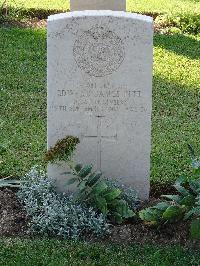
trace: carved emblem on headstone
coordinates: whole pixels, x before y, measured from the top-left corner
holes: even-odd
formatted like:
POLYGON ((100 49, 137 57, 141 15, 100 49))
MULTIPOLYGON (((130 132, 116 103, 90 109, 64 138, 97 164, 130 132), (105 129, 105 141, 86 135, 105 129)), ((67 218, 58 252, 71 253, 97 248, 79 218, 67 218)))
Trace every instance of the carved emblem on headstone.
POLYGON ((73 49, 74 58, 79 68, 81 69, 91 76, 98 77, 102 77, 111 74, 119 68, 123 61, 125 56, 125 51, 123 42, 119 36, 118 36, 112 31, 103 26, 97 27, 92 28, 89 30, 82 33, 75 42, 73 49))

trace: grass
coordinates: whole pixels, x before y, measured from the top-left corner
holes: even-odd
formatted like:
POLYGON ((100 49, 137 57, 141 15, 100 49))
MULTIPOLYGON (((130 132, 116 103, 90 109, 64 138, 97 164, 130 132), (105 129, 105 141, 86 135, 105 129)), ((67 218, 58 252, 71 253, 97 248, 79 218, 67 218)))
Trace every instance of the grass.
POLYGON ((152 173, 152 181, 161 182, 170 182, 180 175, 188 171, 189 160, 187 144, 191 143, 197 151, 200 151, 199 125, 200 123, 200 86, 200 75, 199 71, 200 65, 200 51, 199 40, 191 36, 177 35, 172 36, 160 35, 156 35, 154 42, 154 75, 153 98, 153 126, 152 173))
POLYGON ((26 172, 31 164, 39 163, 42 158, 43 151, 45 151, 46 131, 46 39, 46 32, 43 30, 38 31, 36 30, 0 29, 0 36, 1 42, 0 47, 3 57, 1 57, 0 84, 0 111, 1 115, 0 122, 0 143, 4 146, 5 154, 3 152, 3 163, 0 164, 0 175, 6 176, 9 175, 19 176, 22 172, 26 172))
POLYGON ((39 266, 78 265, 117 265, 150 266, 169 266, 174 265, 178 266, 191 265, 196 266, 200 264, 200 255, 198 250, 190 249, 185 250, 182 248, 177 246, 159 247, 155 245, 142 245, 144 246, 135 245, 131 247, 113 246, 106 246, 98 244, 92 244, 62 241, 56 240, 24 240, 8 238, 0 239, 0 265, 8 266, 10 265, 39 266))
MULTIPOLYGON (((170 1, 162 0, 157 1, 155 0, 127 0, 127 11, 145 14, 153 16, 155 19, 156 26, 160 28, 166 27, 168 31, 175 31, 197 35, 200 31, 200 2, 197 0, 168 0, 170 1)), ((26 23, 31 18, 46 19, 49 15, 69 11, 70 7, 69 1, 60 0, 56 1, 42 0, 44 1, 34 0, 0 0, 0 22, 19 22, 26 23)))
MULTIPOLYGON (((146 13, 144 12, 161 13, 167 13, 174 12, 178 13, 182 11, 185 12, 191 13, 196 12, 200 12, 200 4, 198 0, 168 0, 170 1, 162 0, 128 0, 127 3, 127 7, 128 11, 146 13)), ((46 10, 58 10, 62 11, 70 9, 69 0, 59 0, 55 1, 43 0, 42 1, 38 0, 10 0, 8 1, 9 5, 19 8, 25 9, 46 10)), ((4 1, 2 0, 1 0, 0 3, 4 1)))
MULTIPOLYGON (((0 176, 20 176, 27 172, 31 166, 42 163, 43 155, 46 150, 46 30, 7 28, 0 28, 0 50, 1 54, 0 61, 0 161, 0 176)), ((153 116, 151 170, 151 183, 172 183, 181 173, 189 174, 190 170, 188 166, 190 159, 187 149, 187 144, 190 143, 200 152, 199 126, 200 122, 200 61, 200 51, 199 38, 191 35, 157 35, 154 40, 153 116)), ((88 244, 81 242, 71 242, 55 240, 25 240, 10 238, 1 238, 0 243, 0 265, 76 265, 164 265, 200 265, 200 255, 198 250, 190 249, 184 249, 178 246, 158 246, 153 244, 135 245, 129 247, 105 246, 98 244, 88 244)), ((129 0, 127 10, 144 13, 168 13, 172 11, 178 14, 181 10, 190 14, 200 11, 200 2, 192 0, 173 0, 169 1, 161 0, 129 0)), ((62 11, 69 8, 69 1, 60 0, 56 1, 20 0, 11 1, 16 9, 22 8, 31 12, 43 12, 58 10, 62 11)))
POLYGON ((175 13, 184 12, 191 13, 197 12, 197 14, 200 10, 200 4, 198 0, 167 0, 169 1, 163 0, 128 0, 127 3, 127 7, 129 11, 139 12, 144 13, 148 12, 161 14, 162 13, 175 13))
MULTIPOLYGON (((1 115, 0 122, 0 143, 6 148, 1 156, 3 161, 0 165, 0 176, 20 176, 29 170, 33 165, 42 163, 43 155, 46 149, 46 30, 42 29, 38 30, 32 29, 16 29, 18 28, 6 29, 1 28, 0 31, 0 48, 2 56, 0 60, 1 67, 0 72, 0 111, 1 115)), ((153 118, 151 172, 151 181, 154 183, 165 183, 172 182, 180 175, 184 173, 189 173, 188 167, 190 160, 186 144, 191 143, 197 151, 200 146, 199 130, 200 118, 200 90, 199 86, 200 82, 200 75, 199 71, 200 67, 200 47, 198 38, 193 36, 185 35, 156 35, 154 39, 154 75, 153 98, 153 118)))
MULTIPOLYGON (((70 9, 70 7, 69 0, 59 0, 55 1, 43 0, 42 1, 36 0, 14 0, 9 0, 7 4, 13 7, 22 9, 26 10, 30 9, 41 10, 55 10, 66 11, 70 9)), ((2 3, 3 1, 4 0, 0 0, 2 3)))

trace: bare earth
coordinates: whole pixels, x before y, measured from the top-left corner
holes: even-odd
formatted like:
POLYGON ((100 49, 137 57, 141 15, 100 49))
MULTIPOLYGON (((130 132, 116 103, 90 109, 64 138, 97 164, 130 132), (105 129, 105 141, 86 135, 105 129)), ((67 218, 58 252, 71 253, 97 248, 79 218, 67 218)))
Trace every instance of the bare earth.
MULTIPOLYGON (((115 226, 112 228, 112 232, 110 236, 105 238, 100 239, 93 236, 89 236, 85 237, 85 240, 91 242, 111 243, 122 244, 138 243, 142 244, 146 242, 160 244, 179 244, 183 246, 200 246, 200 241, 195 241, 190 239, 189 234, 189 224, 186 222, 180 222, 176 224, 167 225, 161 228, 151 228, 142 224, 142 222, 134 220, 130 220, 125 224, 119 226, 115 226)), ((28 222, 28 218, 24 209, 20 202, 18 200, 15 191, 8 189, 0 189, 0 236, 17 236, 30 237, 27 233, 28 222)), ((147 206, 151 205, 158 201, 156 198, 151 198, 151 199, 147 206)))

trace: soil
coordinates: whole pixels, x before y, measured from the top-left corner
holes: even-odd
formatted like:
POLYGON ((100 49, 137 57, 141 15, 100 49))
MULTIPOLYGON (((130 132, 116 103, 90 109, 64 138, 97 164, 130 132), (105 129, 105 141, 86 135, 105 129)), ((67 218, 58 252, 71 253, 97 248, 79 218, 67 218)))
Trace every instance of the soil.
POLYGON ((138 221, 137 222, 120 226, 113 227, 112 233, 107 241, 115 243, 119 243, 128 244, 133 242, 143 244, 147 242, 151 243, 160 244, 179 244, 182 246, 200 246, 200 241, 196 240, 191 240, 189 233, 189 223, 184 223, 182 222, 175 224, 166 225, 160 228, 151 227, 145 226, 142 222, 138 221))
POLYGON ((161 197, 162 195, 166 195, 177 194, 177 190, 173 187, 171 183, 167 184, 153 183, 155 184, 151 184, 150 198, 156 198, 156 199, 161 197))
MULTIPOLYGON (((118 226, 114 226, 112 229, 111 235, 108 237, 100 239, 93 236, 87 236, 85 240, 89 242, 113 243, 120 244, 138 243, 142 244, 146 242, 161 244, 179 244, 183 246, 196 246, 200 247, 200 240, 191 240, 189 234, 189 222, 179 222, 175 224, 166 225, 160 228, 154 228, 144 225, 141 221, 131 220, 125 224, 118 226)), ((29 237, 27 233, 28 223, 28 218, 26 212, 23 207, 21 203, 18 201, 15 190, 7 189, 0 189, 0 236, 24 236, 29 237)), ((145 207, 157 203, 159 200, 156 198, 152 198, 149 202, 145 204, 145 207)))
POLYGON ((1 189, 0 192, 0 236, 2 236, 23 235, 26 229, 27 225, 27 216, 25 211, 23 207, 18 200, 15 192, 11 190, 7 189, 1 189))
MULTIPOLYGON (((189 230, 190 226, 190 221, 179 221, 175 223, 163 225, 159 227, 156 227, 145 225, 142 221, 134 219, 129 221, 125 224, 113 227, 110 235, 106 238, 100 240, 100 242, 106 243, 125 244, 137 243, 141 244, 148 243, 152 243, 162 245, 169 245, 178 244, 184 247, 200 247, 200 239, 198 240, 191 239, 189 230)), ((154 205, 161 201, 160 199, 151 197, 149 201, 144 203, 141 207, 141 209, 149 207, 154 205)), ((165 193, 157 190, 159 189, 153 188, 151 193, 161 195, 169 193, 165 193)), ((99 240, 93 237, 88 240, 94 242, 99 242, 99 240)))
POLYGON ((31 19, 25 19, 20 21, 14 20, 8 20, 0 21, 0 27, 9 28, 15 27, 22 28, 46 28, 47 26, 47 20, 45 19, 33 18, 29 18, 31 19))

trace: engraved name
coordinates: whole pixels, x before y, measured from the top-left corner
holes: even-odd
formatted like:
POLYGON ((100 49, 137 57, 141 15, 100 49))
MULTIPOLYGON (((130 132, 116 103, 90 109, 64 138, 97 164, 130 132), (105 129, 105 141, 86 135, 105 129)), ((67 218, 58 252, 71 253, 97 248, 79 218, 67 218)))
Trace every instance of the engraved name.
POLYGON ((76 112, 116 112, 121 110, 125 111, 136 112, 146 112, 146 108, 142 105, 142 91, 138 89, 131 89, 125 84, 123 84, 116 86, 114 84, 106 83, 99 85, 94 82, 88 82, 88 83, 81 85, 77 88, 71 89, 57 89, 57 102, 51 105, 50 109, 55 111, 76 112), (65 104, 65 99, 68 104, 65 104))

